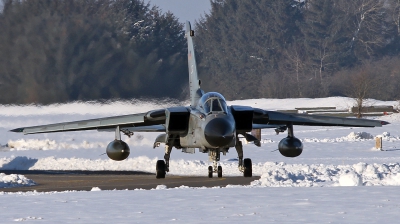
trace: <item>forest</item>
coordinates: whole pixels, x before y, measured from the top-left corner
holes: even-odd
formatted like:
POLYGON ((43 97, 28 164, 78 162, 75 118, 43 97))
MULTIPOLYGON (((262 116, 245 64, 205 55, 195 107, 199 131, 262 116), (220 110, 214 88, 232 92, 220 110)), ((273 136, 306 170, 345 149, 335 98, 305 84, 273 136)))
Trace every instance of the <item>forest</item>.
POLYGON ((187 83, 186 45, 183 27, 172 13, 163 13, 156 7, 150 8, 149 5, 137 0, 35 0, 29 1, 3 0, 4 8, 0 18, 0 104, 29 103, 45 104, 78 100, 129 99, 139 97, 163 97, 180 98, 183 86, 187 83))
MULTIPOLYGON (((202 88, 206 91, 219 91, 229 100, 253 98, 282 98, 344 96, 391 100, 400 99, 400 0, 245 0, 210 0, 211 10, 195 22, 195 39, 199 76, 202 80, 202 88)), ((157 7, 152 7, 140 0, 2 0, 4 8, 0 15, 0 104, 30 103, 45 104, 78 100, 96 100, 146 98, 169 98, 184 100, 188 99, 187 50, 183 24, 170 12, 164 13, 157 7)))

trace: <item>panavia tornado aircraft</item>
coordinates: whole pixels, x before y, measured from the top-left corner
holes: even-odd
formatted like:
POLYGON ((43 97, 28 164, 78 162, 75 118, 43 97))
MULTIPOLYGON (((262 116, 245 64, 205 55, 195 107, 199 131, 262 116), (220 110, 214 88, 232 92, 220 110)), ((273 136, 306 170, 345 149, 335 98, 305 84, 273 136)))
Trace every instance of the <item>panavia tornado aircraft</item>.
POLYGON ((212 177, 213 173, 217 173, 218 177, 222 177, 222 168, 219 163, 221 153, 226 154, 230 148, 235 147, 238 155, 239 162, 238 166, 244 177, 252 177, 252 163, 250 158, 243 159, 243 147, 238 135, 243 136, 246 140, 260 146, 260 140, 248 133, 253 129, 274 128, 277 133, 287 131, 288 135, 279 142, 278 149, 283 156, 290 157, 297 157, 302 153, 303 147, 302 142, 294 136, 293 125, 328 126, 371 127, 379 127, 388 123, 383 121, 362 119, 283 113, 245 106, 228 106, 225 99, 220 93, 214 92, 205 93, 200 87, 200 81, 198 77, 192 37, 194 33, 189 22, 186 22, 186 36, 188 44, 188 61, 190 94, 191 106, 172 107, 165 109, 154 110, 144 113, 95 119, 18 128, 10 131, 29 134, 72 131, 93 130, 115 132, 115 140, 108 144, 106 151, 109 158, 118 161, 126 159, 130 153, 129 147, 121 138, 121 132, 130 137, 135 132, 164 132, 155 139, 154 148, 165 143, 165 151, 164 160, 158 160, 156 164, 156 178, 165 178, 166 172, 169 172, 169 161, 172 148, 182 149, 185 153, 194 153, 197 147, 201 153, 207 153, 214 166, 208 166, 208 176, 212 177))

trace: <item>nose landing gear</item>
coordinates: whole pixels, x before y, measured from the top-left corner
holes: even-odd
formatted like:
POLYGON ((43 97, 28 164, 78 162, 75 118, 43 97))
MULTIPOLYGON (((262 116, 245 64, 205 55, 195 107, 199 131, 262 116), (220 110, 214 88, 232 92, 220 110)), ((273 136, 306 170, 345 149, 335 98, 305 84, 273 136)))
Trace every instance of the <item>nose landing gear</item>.
POLYGON ((211 178, 213 177, 213 173, 217 173, 218 177, 218 178, 222 178, 222 168, 218 163, 220 160, 220 150, 218 149, 214 150, 210 150, 209 153, 209 158, 212 162, 213 160, 213 166, 209 166, 208 169, 208 177, 211 178))

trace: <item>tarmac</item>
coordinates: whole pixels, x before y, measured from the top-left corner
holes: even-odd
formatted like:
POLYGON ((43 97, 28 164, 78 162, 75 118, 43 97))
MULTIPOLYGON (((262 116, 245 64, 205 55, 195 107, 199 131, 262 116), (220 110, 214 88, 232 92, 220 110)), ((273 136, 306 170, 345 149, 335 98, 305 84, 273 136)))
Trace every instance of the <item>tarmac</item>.
POLYGON ((66 191, 90 191, 93 187, 97 187, 103 190, 114 190, 153 189, 160 185, 165 185, 169 188, 184 186, 193 187, 224 187, 228 185, 249 185, 251 182, 260 178, 259 176, 250 177, 236 176, 230 176, 219 178, 215 175, 212 179, 207 176, 186 176, 166 175, 166 179, 156 179, 155 174, 151 173, 131 171, 49 171, 27 170, 1 170, 0 173, 13 174, 22 174, 26 177, 36 182, 37 185, 24 187, 6 188, 0 189, 0 191, 7 192, 20 192, 35 191, 39 192, 66 191))

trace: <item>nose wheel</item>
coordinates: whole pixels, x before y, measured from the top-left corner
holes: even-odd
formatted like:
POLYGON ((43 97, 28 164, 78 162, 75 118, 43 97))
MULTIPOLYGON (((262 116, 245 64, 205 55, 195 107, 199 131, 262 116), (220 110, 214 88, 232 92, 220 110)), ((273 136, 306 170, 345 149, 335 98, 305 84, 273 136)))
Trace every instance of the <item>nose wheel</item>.
POLYGON ((213 177, 213 168, 214 167, 210 166, 208 168, 208 177, 211 178, 213 177))
POLYGON ((218 171, 217 169, 218 177, 218 178, 222 178, 222 167, 220 166, 218 166, 218 171))
POLYGON ((208 169, 208 177, 211 178, 213 177, 213 173, 217 173, 218 178, 222 178, 222 168, 218 163, 220 160, 220 151, 218 150, 214 150, 209 152, 209 158, 212 162, 213 160, 213 166, 209 166, 208 169))
MULTIPOLYGON (((208 169, 208 177, 211 178, 213 177, 213 173, 215 172, 212 166, 209 166, 208 169)), ((217 169, 216 173, 217 173, 218 178, 222 178, 222 166, 218 166, 217 169)))

